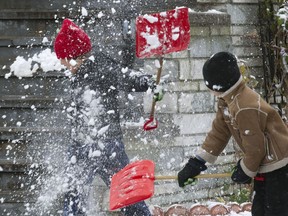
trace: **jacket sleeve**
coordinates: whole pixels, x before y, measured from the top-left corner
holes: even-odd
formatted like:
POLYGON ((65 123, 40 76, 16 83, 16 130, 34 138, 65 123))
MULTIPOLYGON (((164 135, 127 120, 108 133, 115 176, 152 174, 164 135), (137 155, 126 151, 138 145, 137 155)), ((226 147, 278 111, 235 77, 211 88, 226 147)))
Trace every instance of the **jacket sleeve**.
POLYGON ((139 71, 137 71, 127 68, 121 68, 119 73, 118 74, 118 78, 119 88, 122 90, 127 91, 144 92, 148 90, 149 88, 153 90, 154 86, 155 81, 151 79, 152 77, 152 75, 146 75, 139 71))
POLYGON ((224 149, 226 146, 231 136, 230 130, 229 129, 226 123, 223 114, 224 116, 223 106, 221 105, 221 101, 219 101, 218 104, 218 110, 216 113, 216 117, 213 121, 212 126, 212 128, 206 137, 206 138, 203 144, 199 150, 197 151, 196 155, 200 157, 206 161, 213 164, 216 160, 217 158, 224 149))

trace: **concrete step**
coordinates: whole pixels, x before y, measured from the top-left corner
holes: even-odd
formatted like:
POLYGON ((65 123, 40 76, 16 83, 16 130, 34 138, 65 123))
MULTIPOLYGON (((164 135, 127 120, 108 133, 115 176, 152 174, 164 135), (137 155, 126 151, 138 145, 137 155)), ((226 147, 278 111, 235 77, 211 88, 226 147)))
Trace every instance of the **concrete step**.
POLYGON ((25 108, 21 108, 17 109, 15 108, 11 110, 11 108, 0 108, 0 116, 2 120, 0 123, 0 127, 9 127, 14 130, 20 127, 27 129, 27 128, 32 127, 41 130, 49 130, 48 128, 58 129, 65 126, 65 125, 69 125, 69 120, 66 114, 62 112, 64 110, 49 109, 45 108, 43 109, 25 108))
POLYGON ((11 190, 13 191, 0 191, 0 197, 2 197, 4 201, 2 202, 5 203, 20 203, 35 202, 35 195, 31 195, 33 194, 26 192, 28 191, 15 191, 11 190))
POLYGON ((23 172, 27 171, 27 167, 28 161, 24 159, 6 159, 6 160, 1 158, 0 161, 0 173, 25 173, 23 172))
MULTIPOLYGON (((0 47, 0 68, 7 68, 8 71, 2 71, 1 69, 0 76, 4 76, 5 74, 10 72, 10 66, 15 62, 16 58, 16 57, 20 56, 24 58, 27 62, 28 58, 32 58, 35 54, 38 54, 46 48, 41 47, 41 45, 39 46, 30 46, 33 45, 33 40, 32 38, 30 44, 28 41, 28 45, 22 44, 21 47, 17 46, 18 47, 9 45, 0 47)), ((23 34, 23 38, 24 36, 26 41, 27 37, 29 37, 33 38, 33 35, 29 36, 25 36, 23 34)), ((15 34, 17 34, 17 30, 15 28, 15 34)), ((13 38, 11 42, 12 44, 13 42, 13 38)), ((1 20, 0 22, 0 27, 1 25, 1 20)), ((6 36, 4 37, 8 37, 10 36, 6 36)), ((25 41, 21 42, 25 43, 25 41)), ((31 67, 32 69, 32 64, 31 67)))
MULTIPOLYGON (((62 9, 71 7, 72 5, 76 6, 75 1, 73 0, 65 0, 49 1, 29 0, 22 1, 16 0, 11 0, 9 1, 0 1, 0 7, 2 11, 2 9, 11 10, 20 10, 18 9, 26 10, 28 11, 33 9, 34 10, 40 9, 41 10, 62 9)), ((81 3, 82 1, 83 0, 78 0, 77 3, 77 5, 81 3)))
POLYGON ((26 159, 27 151, 27 141, 21 140, 14 140, 16 141, 10 140, 0 140, 0 156, 1 160, 24 160, 26 159))
MULTIPOLYGON (((26 209, 25 204, 27 203, 23 202, 10 202, 8 203, 1 203, 0 205, 0 209, 1 215, 6 216, 6 215, 13 216, 17 216, 24 215, 24 213, 26 209)), ((0 192, 0 196, 1 198, 1 194, 0 192)))
POLYGON ((8 79, 0 78, 0 91, 2 96, 15 95, 19 95, 24 96, 28 95, 34 97, 54 97, 60 95, 65 96, 69 95, 70 91, 70 81, 67 77, 63 77, 63 74, 57 73, 53 73, 47 72, 45 77, 41 76, 46 74, 42 72, 41 75, 33 77, 22 79, 17 78, 19 77, 11 77, 8 79))
POLYGON ((3 95, 5 96, 0 96, 0 107, 3 108, 17 108, 42 109, 46 108, 47 109, 51 108, 50 109, 54 108, 54 109, 58 108, 60 109, 64 107, 69 101, 69 97, 64 95, 62 97, 61 95, 57 96, 44 96, 34 95, 36 96, 30 95, 3 95))
POLYGON ((55 10, 42 10, 44 9, 37 10, 36 11, 35 8, 33 10, 21 9, 13 10, 15 9, 10 10, 12 9, 1 10, 0 19, 5 20, 22 20, 20 19, 31 20, 36 19, 40 20, 44 19, 45 20, 54 19, 58 17, 68 17, 69 13, 67 10, 63 10, 63 9, 59 11, 55 10))

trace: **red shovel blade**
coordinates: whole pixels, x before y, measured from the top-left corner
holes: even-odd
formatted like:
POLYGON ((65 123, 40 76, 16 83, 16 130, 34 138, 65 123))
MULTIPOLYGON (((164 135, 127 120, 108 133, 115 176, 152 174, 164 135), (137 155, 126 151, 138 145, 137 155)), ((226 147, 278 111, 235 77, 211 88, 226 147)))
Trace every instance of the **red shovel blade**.
POLYGON ((137 17, 136 22, 136 54, 138 58, 142 58, 147 57, 154 55, 161 55, 179 51, 183 50, 187 48, 190 42, 190 28, 188 8, 178 8, 170 11, 141 16, 137 17))
POLYGON ((126 166, 112 177, 110 189, 110 210, 114 210, 133 204, 151 197, 154 193, 154 182, 155 178, 154 174, 155 166, 154 162, 150 160, 141 160, 129 164, 126 166))

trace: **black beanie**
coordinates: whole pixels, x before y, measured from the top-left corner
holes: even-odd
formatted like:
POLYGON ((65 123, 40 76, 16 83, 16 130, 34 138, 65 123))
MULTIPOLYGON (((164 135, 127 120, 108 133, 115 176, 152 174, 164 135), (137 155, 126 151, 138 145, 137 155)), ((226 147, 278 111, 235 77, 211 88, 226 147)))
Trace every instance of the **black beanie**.
POLYGON ((240 76, 240 71, 238 66, 236 57, 232 54, 228 52, 218 52, 209 58, 205 63, 203 67, 203 74, 205 85, 210 89, 217 92, 224 92, 228 90, 230 88, 239 80, 240 76))

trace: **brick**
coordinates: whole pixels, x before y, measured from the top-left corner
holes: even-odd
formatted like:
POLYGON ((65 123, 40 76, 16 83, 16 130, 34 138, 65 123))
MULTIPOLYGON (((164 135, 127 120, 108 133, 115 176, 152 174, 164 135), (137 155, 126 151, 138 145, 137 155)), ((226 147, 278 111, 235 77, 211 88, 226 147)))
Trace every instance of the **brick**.
MULTIPOLYGON (((203 143, 206 137, 206 134, 202 135, 198 135, 186 137, 188 136, 186 136, 182 138, 187 138, 186 140, 184 139, 184 143, 186 144, 188 144, 184 146, 185 158, 189 158, 194 155, 198 149, 203 143), (191 142, 190 142, 190 138, 192 138, 191 142)), ((235 162, 235 150, 232 144, 232 143, 231 139, 228 144, 221 154, 220 154, 215 163, 218 167, 218 169, 222 169, 222 165, 224 167, 223 170, 225 170, 224 164, 235 162), (220 164, 220 168, 219 166, 220 164)), ((179 140, 182 141, 182 140, 183 139, 179 140)))
POLYGON ((243 41, 242 36, 232 36, 232 42, 233 46, 238 46, 243 45, 243 41))
POLYGON ((188 50, 182 50, 184 51, 175 52, 171 53, 171 57, 174 58, 188 58, 188 54, 189 54, 188 50))
POLYGON ((182 135, 188 135, 206 133, 210 131, 211 126, 212 122, 215 117, 215 114, 213 113, 207 113, 205 114, 183 114, 179 115, 179 114, 174 116, 174 124, 179 126, 181 136, 182 135))
POLYGON ((202 70, 204 64, 207 59, 206 58, 204 59, 192 59, 191 64, 191 71, 190 71, 192 79, 195 80, 203 79, 202 70))
POLYGON ((235 35, 242 36, 244 34, 251 34, 255 32, 255 30, 259 31, 259 27, 256 25, 231 25, 231 35, 235 35))
POLYGON ((182 80, 191 80, 192 78, 192 77, 190 73, 191 68, 190 61, 186 59, 185 60, 183 59, 184 60, 179 60, 180 71, 180 75, 179 79, 182 80))
POLYGON ((200 26, 219 25, 224 25, 229 26, 230 24, 230 15, 226 13, 218 12, 215 13, 211 12, 190 12, 189 17, 191 27, 192 26, 200 26))
POLYGON ((207 92, 198 92, 200 93, 185 94, 181 94, 179 100, 179 112, 182 113, 186 113, 213 112, 214 106, 214 96, 211 94, 207 92))
POLYGON ((127 154, 128 156, 132 161, 144 159, 148 159, 157 162, 159 159, 159 155, 161 154, 159 149, 151 148, 147 149, 143 149, 143 147, 141 150, 137 149, 138 150, 131 150, 127 151, 127 154))
POLYGON ((186 147, 198 146, 203 143, 204 139, 205 139, 205 135, 197 135, 193 136, 177 137, 175 137, 175 145, 180 146, 188 146, 186 147))
MULTIPOLYGON (((179 64, 177 60, 169 59, 164 59, 163 66, 162 70, 161 77, 165 77, 166 75, 170 75, 169 76, 167 79, 170 81, 174 81, 178 79, 179 69, 179 64)), ((155 65, 155 59, 149 59, 144 62, 144 69, 143 67, 144 72, 156 76, 158 70, 155 65)))
POLYGON ((124 139, 125 146, 127 153, 133 157, 136 155, 140 155, 138 153, 138 150, 143 156, 143 151, 149 152, 150 150, 155 148, 156 144, 148 139, 143 139, 144 136, 140 136, 140 135, 143 131, 142 127, 144 122, 140 124, 137 130, 136 129, 132 129, 126 131, 128 132, 125 132, 124 139), (136 153, 134 156, 132 155, 135 153, 136 153))
POLYGON ((214 25, 210 27, 211 35, 230 35, 230 26, 214 26, 214 25))
POLYGON ((190 56, 193 57, 209 57, 211 54, 211 37, 194 37, 192 41, 191 40, 190 49, 190 56))
POLYGON ((202 91, 207 91, 208 89, 204 82, 204 80, 200 81, 200 83, 199 90, 202 91))
POLYGON ((190 30, 191 38, 192 41, 194 38, 194 36, 209 36, 210 34, 210 30, 209 26, 203 27, 192 26, 190 30))
POLYGON ((168 171, 175 170, 179 170, 180 168, 179 166, 182 161, 183 155, 184 157, 183 149, 179 147, 170 147, 169 149, 165 148, 160 149, 159 152, 158 157, 157 164, 161 164, 161 166, 158 166, 157 169, 159 171, 165 171, 170 170, 168 171))
POLYGON ((259 2, 259 0, 232 0, 232 3, 236 3, 251 4, 258 4, 259 2))
POLYGON ((254 35, 248 35, 236 36, 232 36, 232 42, 233 46, 259 46, 257 45, 261 44, 260 37, 260 35, 256 34, 254 35))
POLYGON ((187 160, 192 156, 194 156, 196 152, 200 145, 199 143, 199 146, 191 146, 193 147, 189 146, 185 146, 184 149, 185 155, 184 155, 187 160))
POLYGON ((168 84, 167 89, 170 91, 177 92, 194 91, 194 92, 199 90, 199 82, 197 81, 183 81, 181 82, 172 82, 168 84))
POLYGON ((237 5, 238 4, 233 5, 229 4, 228 6, 227 4, 227 11, 231 16, 231 22, 232 26, 234 24, 240 25, 238 24, 258 24, 259 20, 258 19, 258 5, 243 5, 245 4, 237 5))
POLYGON ((226 0, 197 0, 198 3, 227 3, 230 1, 226 0))
POLYGON ((211 55, 220 51, 228 51, 231 45, 231 37, 229 36, 216 36, 211 38, 211 55))
POLYGON ((174 60, 170 59, 172 60, 164 60, 163 70, 163 74, 161 76, 164 80, 165 75, 169 75, 169 77, 167 79, 170 81, 174 81, 178 79, 179 73, 179 64, 178 60, 174 60))
MULTIPOLYGON (((160 0, 156 0, 148 3, 144 2, 146 3, 140 1, 138 5, 140 6, 143 11, 148 12, 159 12, 160 10, 163 11, 175 9, 175 7, 184 6, 188 7, 192 7, 196 4, 196 0, 170 0, 164 1, 160 0)), ((139 2, 137 1, 126 1, 128 2, 131 4, 133 2, 139 2)), ((121 1, 115 1, 113 2, 117 2, 117 3, 121 1)), ((122 2, 122 3, 125 2, 125 0, 122 2)), ((98 2, 97 0, 96 2, 98 2)), ((101 3, 100 5, 102 5, 101 3)))
POLYGON ((228 50, 231 43, 231 37, 229 36, 212 36, 210 37, 194 38, 193 42, 191 43, 190 50, 190 56, 193 57, 209 57, 213 54, 220 51, 221 50, 228 50))

